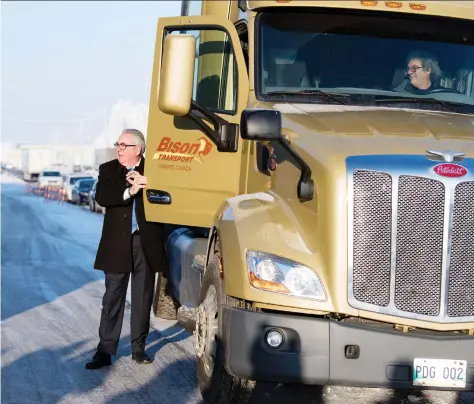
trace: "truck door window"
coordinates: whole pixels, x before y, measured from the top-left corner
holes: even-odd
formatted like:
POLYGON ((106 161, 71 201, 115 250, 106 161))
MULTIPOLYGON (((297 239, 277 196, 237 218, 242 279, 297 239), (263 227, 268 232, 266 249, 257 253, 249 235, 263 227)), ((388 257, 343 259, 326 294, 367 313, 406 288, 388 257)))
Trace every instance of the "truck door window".
POLYGON ((168 34, 175 35, 193 35, 196 39, 196 57, 194 81, 193 98, 198 104, 214 112, 232 115, 236 113, 237 99, 237 67, 231 42, 227 33, 221 30, 215 29, 207 29, 203 30, 190 30, 172 31, 168 34))

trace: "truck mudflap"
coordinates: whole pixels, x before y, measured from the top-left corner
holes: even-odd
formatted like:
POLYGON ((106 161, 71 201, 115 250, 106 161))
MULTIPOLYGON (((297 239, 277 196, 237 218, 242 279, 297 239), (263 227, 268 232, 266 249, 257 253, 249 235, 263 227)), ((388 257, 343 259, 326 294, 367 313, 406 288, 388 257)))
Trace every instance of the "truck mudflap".
POLYGON ((474 337, 462 334, 399 332, 390 327, 380 327, 376 324, 364 323, 352 324, 304 316, 256 312, 226 307, 221 312, 226 371, 233 375, 246 379, 266 382, 311 384, 406 389, 474 391, 474 337))

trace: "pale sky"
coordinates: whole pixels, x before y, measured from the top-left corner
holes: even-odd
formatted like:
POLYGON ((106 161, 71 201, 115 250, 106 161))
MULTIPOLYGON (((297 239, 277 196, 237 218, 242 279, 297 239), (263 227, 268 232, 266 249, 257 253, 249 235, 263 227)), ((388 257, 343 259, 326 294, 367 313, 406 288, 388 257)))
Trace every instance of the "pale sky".
POLYGON ((150 88, 157 21, 160 16, 180 15, 181 1, 84 1, 80 2, 66 1, 1 2, 1 132, 2 142, 14 142, 57 143, 68 137, 72 140, 78 136, 80 125, 69 121, 88 117, 84 124, 85 139, 92 142, 104 128, 104 123, 114 104, 121 99, 139 103, 148 103, 150 88))

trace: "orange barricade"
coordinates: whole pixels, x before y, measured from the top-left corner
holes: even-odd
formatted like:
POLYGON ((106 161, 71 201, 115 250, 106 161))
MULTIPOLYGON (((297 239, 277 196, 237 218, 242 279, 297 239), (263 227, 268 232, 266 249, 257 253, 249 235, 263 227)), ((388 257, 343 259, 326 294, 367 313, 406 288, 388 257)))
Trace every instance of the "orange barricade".
POLYGON ((48 187, 44 187, 43 196, 44 194, 44 201, 45 203, 54 198, 54 191, 51 187, 47 186, 48 187))
POLYGON ((38 186, 32 185, 31 183, 27 182, 25 185, 25 193, 34 195, 38 195, 39 191, 37 190, 39 189, 38 186))
POLYGON ((63 204, 66 200, 67 202, 67 193, 65 189, 61 188, 60 188, 58 192, 58 203, 63 204))
POLYGON ((40 187, 37 185, 35 186, 30 183, 25 183, 25 194, 31 194, 37 196, 43 196, 44 203, 48 203, 51 200, 57 200, 60 205, 67 201, 67 194, 66 190, 62 188, 50 187, 49 186, 45 187, 40 187))
POLYGON ((61 198, 62 200, 62 191, 64 191, 60 188, 52 187, 45 187, 44 190, 44 201, 45 203, 49 201, 50 200, 56 200, 60 201, 61 198))
POLYGON ((40 191, 39 192, 39 187, 31 184, 32 183, 27 183, 26 186, 26 192, 36 196, 39 195, 40 191))

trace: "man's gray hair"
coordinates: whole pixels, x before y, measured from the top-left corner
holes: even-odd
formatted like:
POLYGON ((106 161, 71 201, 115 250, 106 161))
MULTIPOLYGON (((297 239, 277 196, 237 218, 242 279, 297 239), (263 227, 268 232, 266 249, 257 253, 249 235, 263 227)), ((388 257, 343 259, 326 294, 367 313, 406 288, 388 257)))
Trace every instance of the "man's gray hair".
POLYGON ((439 82, 442 76, 442 71, 439 65, 439 61, 434 55, 429 52, 423 51, 414 51, 409 54, 406 60, 408 64, 410 60, 417 59, 421 60, 423 70, 426 71, 431 70, 431 77, 435 82, 439 82))
POLYGON ((133 135, 134 136, 136 140, 136 144, 140 146, 141 148, 141 152, 142 156, 145 152, 146 144, 145 138, 143 134, 140 130, 136 129, 128 129, 128 128, 122 130, 122 134, 128 133, 133 135))

